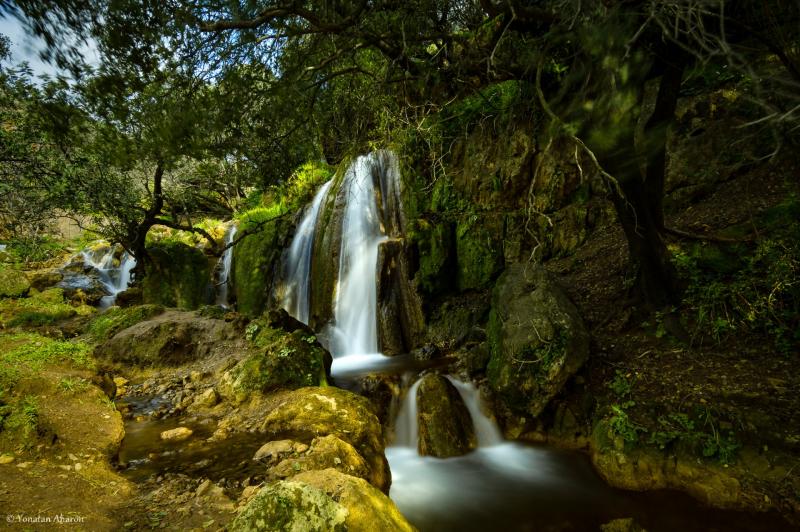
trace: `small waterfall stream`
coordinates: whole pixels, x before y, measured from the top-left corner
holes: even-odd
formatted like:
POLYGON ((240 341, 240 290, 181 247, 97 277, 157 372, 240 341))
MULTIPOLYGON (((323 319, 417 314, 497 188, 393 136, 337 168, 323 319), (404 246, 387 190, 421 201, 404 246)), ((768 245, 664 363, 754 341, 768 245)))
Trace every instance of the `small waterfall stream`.
POLYGON ((321 206, 331 187, 333 180, 328 180, 316 193, 310 207, 305 212, 297 228, 286 258, 283 278, 284 282, 282 302, 283 308, 295 318, 305 324, 309 322, 311 275, 311 265, 315 232, 321 206))
POLYGON ((114 305, 117 295, 127 289, 131 279, 131 273, 136 265, 136 260, 126 250, 121 254, 118 266, 114 264, 117 250, 114 245, 106 249, 97 250, 87 249, 81 252, 84 262, 99 271, 99 279, 109 294, 101 299, 99 307, 104 309, 114 305))
MULTIPOLYGON (((225 308, 229 307, 230 277, 233 255, 233 246, 224 251, 215 269, 218 273, 216 288, 216 304, 225 308)), ((235 223, 231 223, 226 231, 224 239, 224 246, 230 245, 233 241, 237 232, 237 227, 235 223)))

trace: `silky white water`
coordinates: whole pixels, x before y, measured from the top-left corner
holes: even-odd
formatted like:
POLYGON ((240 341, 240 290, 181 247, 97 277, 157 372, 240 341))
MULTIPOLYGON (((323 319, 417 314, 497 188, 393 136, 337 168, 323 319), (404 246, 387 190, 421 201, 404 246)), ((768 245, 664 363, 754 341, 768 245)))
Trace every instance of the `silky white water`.
POLYGON ((95 268, 99 273, 99 279, 109 294, 100 300, 99 308, 103 309, 114 305, 117 295, 127 289, 131 279, 131 272, 136 265, 136 260, 126 251, 121 254, 118 267, 114 265, 114 260, 116 248, 112 246, 106 249, 98 250, 85 249, 81 253, 85 263, 95 268))
POLYGON ((311 205, 306 211, 297 228, 286 258, 284 277, 284 289, 282 307, 291 315, 304 324, 308 324, 309 320, 311 276, 311 267, 316 226, 321 207, 331 187, 333 180, 328 180, 318 191, 315 195, 311 205))
MULTIPOLYGON (((216 289, 216 304, 226 308, 228 307, 229 303, 230 280, 231 280, 230 274, 232 265, 233 253, 233 247, 229 247, 223 253, 216 268, 218 272, 218 277, 216 289)), ((235 223, 231 223, 226 232, 224 240, 224 245, 229 246, 234 240, 237 230, 235 223)))
POLYGON ((379 244, 386 238, 383 232, 373 179, 373 169, 380 164, 378 152, 357 158, 346 172, 342 186, 346 199, 343 221, 337 286, 334 303, 334 319, 331 329, 330 350, 334 358, 351 355, 378 354, 377 319, 377 290, 376 270, 379 244))

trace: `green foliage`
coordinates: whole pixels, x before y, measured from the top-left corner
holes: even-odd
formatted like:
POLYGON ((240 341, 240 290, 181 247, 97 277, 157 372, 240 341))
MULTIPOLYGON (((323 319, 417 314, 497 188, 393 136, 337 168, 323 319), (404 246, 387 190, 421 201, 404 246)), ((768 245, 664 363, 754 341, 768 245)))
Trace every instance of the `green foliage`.
POLYGON ((143 300, 147 303, 185 309, 197 309, 211 298, 209 290, 211 268, 208 257, 199 249, 179 242, 163 241, 147 247, 152 262, 147 274, 142 283, 143 300))
POLYGON ((648 443, 654 445, 663 450, 673 445, 683 445, 688 447, 692 452, 705 458, 714 458, 725 465, 731 463, 735 460, 736 452, 740 446, 732 431, 723 436, 716 428, 715 421, 709 409, 700 409, 693 418, 684 413, 670 413, 658 417, 658 429, 651 432, 648 443))
POLYGON ((673 261, 687 284, 683 306, 692 311, 697 335, 707 334, 718 342, 739 329, 763 334, 771 338, 778 350, 788 354, 800 347, 800 248, 800 203, 796 197, 790 197, 780 206, 765 213, 756 223, 762 226, 761 237, 753 246, 743 244, 726 247, 705 243, 675 250, 673 261))
POLYGON ((165 307, 149 304, 151 305, 140 305, 126 308, 112 307, 105 312, 94 317, 87 327, 87 334, 97 341, 101 342, 110 338, 119 332, 140 322, 162 313, 165 307))
POLYGON ((51 339, 33 333, 17 333, 0 336, 4 347, 0 354, 0 389, 11 389, 23 374, 32 374, 39 371, 49 364, 64 363, 81 368, 94 368, 94 362, 91 356, 91 347, 83 342, 69 342, 51 339))
POLYGON ((39 410, 36 397, 28 394, 16 403, 4 419, 0 419, 0 430, 14 432, 20 435, 23 441, 28 440, 37 432, 39 419, 39 410))
POLYGON ((64 377, 58 383, 58 389, 71 394, 76 394, 88 390, 92 385, 84 379, 80 378, 64 377))
POLYGON ((614 379, 607 385, 618 397, 623 398, 629 397, 631 394, 634 380, 631 373, 626 373, 620 370, 616 370, 614 379))
POLYGON ((611 416, 609 420, 609 428, 614 435, 620 437, 624 441, 626 446, 631 446, 636 444, 639 439, 639 433, 647 432, 647 429, 633 422, 630 418, 627 412, 628 408, 635 406, 635 402, 630 401, 620 404, 615 404, 610 406, 611 412, 611 416))

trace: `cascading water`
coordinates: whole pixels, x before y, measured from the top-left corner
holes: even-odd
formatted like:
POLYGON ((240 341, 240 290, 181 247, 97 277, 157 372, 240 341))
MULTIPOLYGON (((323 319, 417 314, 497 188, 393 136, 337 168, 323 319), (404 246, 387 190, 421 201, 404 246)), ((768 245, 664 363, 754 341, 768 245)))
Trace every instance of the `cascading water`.
POLYGON ((321 206, 327 195, 334 181, 330 180, 323 185, 316 194, 311 205, 306 211, 300 223, 297 228, 286 258, 284 276, 284 292, 282 300, 282 307, 291 315, 304 324, 308 324, 309 320, 311 276, 311 265, 315 230, 321 206))
MULTIPOLYGON (((233 248, 229 247, 223 253, 217 265, 216 270, 218 272, 216 296, 216 304, 226 308, 228 307, 229 303, 230 274, 232 265, 233 253, 233 248)), ((237 227, 235 223, 231 223, 226 232, 224 240, 224 245, 229 246, 233 241, 237 231, 237 227)))
POLYGON ((109 294, 100 300, 100 308, 104 309, 114 305, 117 295, 127 289, 131 279, 131 272, 136 265, 136 260, 126 250, 120 257, 118 266, 114 266, 116 248, 112 246, 108 248, 82 250, 81 254, 85 263, 96 269, 99 273, 99 279, 109 294))
POLYGON ((376 269, 379 245, 386 237, 383 231, 372 174, 373 168, 379 164, 377 153, 365 156, 358 157, 345 174, 343 188, 346 199, 342 230, 337 289, 334 302, 334 321, 330 346, 331 353, 336 358, 353 355, 378 354, 376 269))

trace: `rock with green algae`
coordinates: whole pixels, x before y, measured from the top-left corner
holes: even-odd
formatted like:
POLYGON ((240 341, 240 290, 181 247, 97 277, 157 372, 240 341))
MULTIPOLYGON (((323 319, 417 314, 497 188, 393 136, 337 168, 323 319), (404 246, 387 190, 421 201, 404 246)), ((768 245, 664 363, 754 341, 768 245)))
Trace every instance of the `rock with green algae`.
POLYGON ((261 426, 261 431, 274 439, 289 439, 308 444, 316 438, 327 435, 333 435, 353 446, 364 459, 369 469, 368 481, 382 491, 387 492, 391 483, 391 476, 384 452, 384 443, 382 427, 369 401, 365 398, 345 390, 331 387, 308 387, 284 393, 279 399, 278 405, 266 415, 261 426))
POLYGON ((615 519, 600 526, 600 530, 603 532, 648 532, 632 518, 621 518, 619 519, 615 519))
POLYGON ((20 271, 13 268, 4 267, 0 266, 0 297, 9 297, 13 298, 24 297, 30 289, 31 285, 26 276, 20 271))
POLYGON ((255 340, 256 346, 250 349, 251 354, 222 376, 218 388, 222 395, 238 403, 245 401, 253 393, 265 393, 279 389, 290 389, 327 384, 325 360, 329 356, 313 335, 309 336, 305 331, 299 330, 289 333, 282 330, 269 328, 260 331, 255 340))
POLYGON ((151 260, 147 273, 142 282, 142 298, 145 303, 191 310, 198 308, 210 299, 209 284, 211 269, 210 259, 200 250, 180 242, 163 241, 148 246, 147 252, 151 260))
MULTIPOLYGON (((353 446, 333 435, 328 435, 313 440, 304 452, 300 453, 295 452, 285 458, 267 471, 267 477, 271 479, 287 479, 305 471, 320 470, 332 468, 348 475, 366 479, 369 477, 369 468, 364 459, 353 446)), ((294 449, 301 445, 295 442, 294 449)))
POLYGON ((461 219, 456 226, 455 241, 457 260, 457 284, 460 291, 464 291, 489 287, 503 269, 504 259, 502 242, 503 232, 503 218, 486 213, 481 213, 468 216, 461 219))
POLYGON ((195 312, 167 311, 118 332, 95 349, 96 356, 118 362, 146 366, 175 365, 202 358, 216 351, 226 349, 226 342, 232 342, 241 336, 233 324, 220 320, 199 317, 195 312))
POLYGON ((348 511, 345 521, 348 530, 354 532, 396 532, 411 531, 416 530, 402 515, 393 501, 386 495, 362 479, 345 474, 335 469, 303 472, 292 479, 321 490, 348 511))
POLYGON ((476 447, 477 442, 471 417, 459 393, 450 381, 438 374, 426 374, 417 390, 417 400, 419 436, 418 448, 420 454, 444 458, 463 455, 476 447))
POLYGON ((589 335, 576 308, 549 273, 542 268, 529 262, 510 265, 497 282, 492 297, 492 308, 487 332, 491 355, 487 370, 488 382, 495 394, 510 411, 520 415, 538 416, 571 376, 582 366, 589 354, 589 335))
POLYGON ((336 502, 323 491, 308 484, 290 481, 279 481, 264 487, 252 498, 242 511, 228 526, 229 532, 259 532, 263 531, 300 532, 343 532, 349 529, 344 525, 349 513, 345 506, 336 502))

